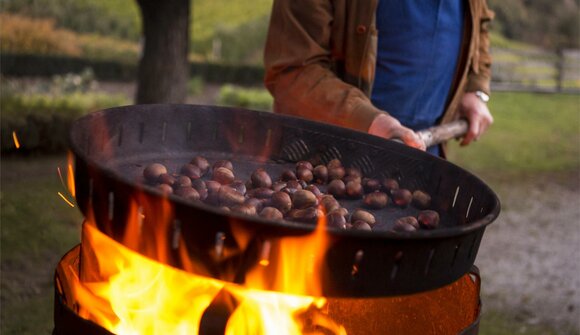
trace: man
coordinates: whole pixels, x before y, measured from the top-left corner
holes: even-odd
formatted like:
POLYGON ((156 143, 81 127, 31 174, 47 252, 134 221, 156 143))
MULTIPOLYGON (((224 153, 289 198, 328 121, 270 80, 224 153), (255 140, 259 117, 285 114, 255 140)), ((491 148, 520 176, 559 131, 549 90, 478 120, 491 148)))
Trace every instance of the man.
MULTIPOLYGON (((400 138, 408 145, 425 150, 425 143, 412 131, 464 117, 470 122, 469 130, 460 144, 465 145, 479 138, 494 121, 486 105, 489 95, 491 58, 489 54, 488 23, 494 16, 483 0, 275 0, 265 50, 266 86, 275 98, 274 111, 351 128, 386 138, 400 138)), ((431 148, 432 154, 443 154, 438 148, 431 148)))

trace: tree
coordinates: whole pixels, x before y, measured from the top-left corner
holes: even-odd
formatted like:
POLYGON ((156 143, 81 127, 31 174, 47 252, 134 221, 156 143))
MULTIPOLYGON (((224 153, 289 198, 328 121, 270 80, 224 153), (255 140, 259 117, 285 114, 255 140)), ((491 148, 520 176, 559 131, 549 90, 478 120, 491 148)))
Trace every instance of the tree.
POLYGON ((136 97, 136 103, 140 104, 147 103, 180 103, 185 102, 187 91, 187 85, 189 74, 188 54, 189 46, 190 0, 137 0, 141 12, 143 40, 143 48, 138 70, 138 81, 136 97))

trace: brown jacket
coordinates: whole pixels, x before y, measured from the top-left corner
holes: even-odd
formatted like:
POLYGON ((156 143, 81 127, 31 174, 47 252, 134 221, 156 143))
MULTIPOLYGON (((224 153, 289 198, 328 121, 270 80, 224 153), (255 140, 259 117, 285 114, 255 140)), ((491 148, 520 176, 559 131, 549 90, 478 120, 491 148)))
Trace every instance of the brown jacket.
MULTIPOLYGON (((266 70, 265 85, 275 98, 274 110, 280 113, 293 115, 363 131, 367 131, 373 119, 382 111, 373 106, 369 99, 374 79, 377 48, 377 30, 375 24, 375 13, 379 0, 274 0, 264 59, 266 70)), ((457 118, 457 107, 462 93, 479 90, 489 93, 491 59, 489 52, 488 23, 495 15, 488 8, 485 0, 468 0, 469 5, 460 57, 446 111, 442 119, 445 123, 457 118)))

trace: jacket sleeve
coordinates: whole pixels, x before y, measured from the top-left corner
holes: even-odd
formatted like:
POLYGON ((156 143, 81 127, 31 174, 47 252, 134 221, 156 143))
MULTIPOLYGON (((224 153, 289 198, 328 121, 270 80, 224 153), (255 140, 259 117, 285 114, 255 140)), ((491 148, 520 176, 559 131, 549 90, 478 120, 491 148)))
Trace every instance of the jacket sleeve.
POLYGON ((373 106, 369 99, 362 91, 340 79, 331 69, 332 60, 336 55, 332 55, 333 8, 330 0, 274 0, 269 30, 265 47, 264 60, 266 70, 265 85, 275 99, 274 108, 276 112, 292 115, 363 131, 367 131, 372 121, 381 111, 373 106))
POLYGON ((490 45, 489 34, 489 26, 495 15, 493 11, 489 10, 485 0, 481 0, 479 8, 476 9, 478 17, 476 19, 474 33, 475 42, 473 56, 470 71, 468 75, 468 79, 466 89, 467 92, 471 92, 479 90, 483 91, 490 95, 491 68, 492 60, 489 49, 490 45))

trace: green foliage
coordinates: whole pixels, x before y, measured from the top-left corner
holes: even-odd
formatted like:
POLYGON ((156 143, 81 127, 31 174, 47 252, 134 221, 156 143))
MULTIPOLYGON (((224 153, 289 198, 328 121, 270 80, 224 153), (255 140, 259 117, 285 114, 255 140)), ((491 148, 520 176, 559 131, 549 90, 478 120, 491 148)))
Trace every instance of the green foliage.
POLYGON ((3 83, 0 105, 2 112, 0 118, 1 148, 2 152, 16 151, 15 145, 12 138, 12 133, 15 132, 21 146, 19 150, 25 152, 33 151, 52 152, 64 151, 68 146, 68 133, 73 120, 89 112, 104 108, 127 104, 129 100, 125 97, 120 95, 109 95, 92 91, 96 84, 89 70, 79 75, 70 74, 62 76, 58 76, 53 79, 53 84, 46 88, 37 88, 27 92, 22 92, 18 87, 14 87, 7 83, 3 83))
POLYGON ((198 76, 193 76, 195 77, 190 78, 188 82, 188 87, 187 91, 188 95, 195 96, 199 95, 203 92, 204 88, 204 81, 202 77, 198 76))
POLYGON ((269 92, 264 89, 248 88, 237 87, 232 85, 224 85, 220 90, 217 103, 223 105, 269 111, 272 110, 273 99, 269 93, 269 92))
POLYGON ((496 12, 496 17, 493 23, 494 29, 508 38, 523 41, 548 48, 569 47, 576 48, 580 46, 580 6, 579 1, 551 0, 536 0, 532 1, 520 0, 505 1, 501 0, 488 0, 489 6, 496 12))
POLYGON ((80 33, 91 33, 111 36, 134 41, 138 41, 140 34, 140 19, 138 7, 136 1, 102 0, 97 1, 91 0, 2 0, 3 11, 20 14, 36 18, 53 18, 56 22, 57 26, 80 33))
POLYGON ((489 175, 516 175, 549 172, 561 172, 578 171, 580 167, 580 95, 513 93, 497 93, 493 94, 489 107, 495 119, 494 123, 485 136, 479 141, 465 148, 459 148, 454 143, 450 149, 450 160, 465 168, 489 175))

